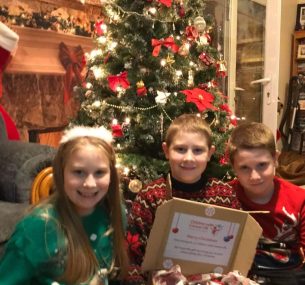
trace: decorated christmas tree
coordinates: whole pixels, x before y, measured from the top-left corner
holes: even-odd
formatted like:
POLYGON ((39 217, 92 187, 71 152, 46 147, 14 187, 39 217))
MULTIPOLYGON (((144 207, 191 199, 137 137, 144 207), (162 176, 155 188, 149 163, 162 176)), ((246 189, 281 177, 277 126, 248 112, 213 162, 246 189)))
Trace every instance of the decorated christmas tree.
POLYGON ((161 146, 167 128, 173 119, 183 113, 197 113, 210 124, 213 132, 213 140, 217 151, 207 169, 212 176, 223 179, 228 178, 229 168, 224 154, 226 145, 234 119, 228 106, 226 97, 219 87, 225 80, 226 68, 215 31, 213 14, 208 12, 209 1, 197 0, 111 0, 102 2, 102 15, 99 21, 95 23, 95 31, 96 49, 86 56, 87 72, 84 85, 78 89, 81 103, 80 109, 74 123, 91 126, 102 125, 112 130, 115 140, 115 145, 118 156, 118 167, 122 173, 125 190, 139 191, 141 184, 156 178, 167 171, 168 167, 161 146))

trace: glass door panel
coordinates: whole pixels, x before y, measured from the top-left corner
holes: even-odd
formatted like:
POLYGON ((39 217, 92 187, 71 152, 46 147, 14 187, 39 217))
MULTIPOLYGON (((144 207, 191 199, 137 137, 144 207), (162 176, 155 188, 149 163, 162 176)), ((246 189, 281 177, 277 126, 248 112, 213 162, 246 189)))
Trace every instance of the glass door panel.
POLYGON ((236 77, 235 100, 235 112, 237 117, 251 121, 262 122, 262 96, 263 92, 261 84, 253 84, 253 82, 264 77, 264 61, 265 29, 266 6, 260 4, 249 0, 239 0, 237 8, 237 34, 236 57, 236 77))
POLYGON ((275 134, 277 127, 277 110, 279 79, 280 44, 281 21, 281 12, 282 0, 230 0, 230 18, 228 22, 226 31, 228 44, 228 49, 225 57, 229 64, 228 71, 229 76, 228 89, 229 101, 230 105, 239 119, 242 120, 262 122, 269 126, 275 134))

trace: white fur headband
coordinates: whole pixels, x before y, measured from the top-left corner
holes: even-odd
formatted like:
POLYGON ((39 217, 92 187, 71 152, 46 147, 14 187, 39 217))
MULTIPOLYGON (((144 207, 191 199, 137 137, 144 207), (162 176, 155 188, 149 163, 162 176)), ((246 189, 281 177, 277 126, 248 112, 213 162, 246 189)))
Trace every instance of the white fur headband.
POLYGON ((94 137, 102 140, 109 144, 111 144, 112 140, 112 135, 110 131, 109 131, 104 127, 91 127, 79 126, 75 126, 65 131, 61 139, 60 144, 65 143, 76 138, 83 137, 94 137))

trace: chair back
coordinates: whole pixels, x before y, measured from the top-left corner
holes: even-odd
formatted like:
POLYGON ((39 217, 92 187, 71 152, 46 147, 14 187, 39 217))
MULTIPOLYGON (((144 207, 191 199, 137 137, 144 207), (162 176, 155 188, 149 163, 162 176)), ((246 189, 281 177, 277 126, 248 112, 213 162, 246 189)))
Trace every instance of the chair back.
POLYGON ((40 171, 33 181, 31 192, 30 201, 31 204, 36 204, 42 199, 47 197, 51 194, 52 190, 53 182, 53 172, 52 167, 47 167, 40 171))

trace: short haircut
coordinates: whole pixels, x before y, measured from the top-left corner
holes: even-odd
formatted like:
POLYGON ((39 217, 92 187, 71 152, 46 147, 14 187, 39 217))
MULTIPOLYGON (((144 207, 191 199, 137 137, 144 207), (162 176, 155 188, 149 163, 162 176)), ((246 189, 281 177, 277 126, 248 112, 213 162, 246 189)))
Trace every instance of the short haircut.
POLYGON ((238 126, 232 131, 230 139, 228 145, 228 152, 231 164, 235 163, 234 162, 234 157, 237 151, 241 149, 245 149, 249 150, 254 149, 264 149, 270 152, 270 154, 274 157, 276 153, 276 148, 275 139, 271 129, 262 123, 252 122, 246 122, 248 123, 243 123, 238 126))
POLYGON ((212 140, 211 135, 212 133, 210 128, 206 121, 199 115, 193 114, 183 114, 173 120, 168 129, 166 134, 165 141, 168 146, 170 146, 174 139, 174 138, 177 134, 182 132, 187 133, 198 133, 204 135, 207 140, 208 145, 210 148, 212 144, 212 140))

